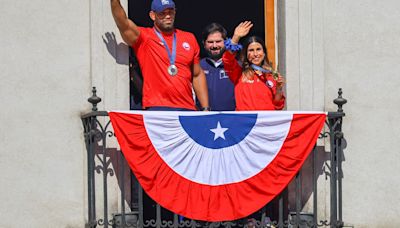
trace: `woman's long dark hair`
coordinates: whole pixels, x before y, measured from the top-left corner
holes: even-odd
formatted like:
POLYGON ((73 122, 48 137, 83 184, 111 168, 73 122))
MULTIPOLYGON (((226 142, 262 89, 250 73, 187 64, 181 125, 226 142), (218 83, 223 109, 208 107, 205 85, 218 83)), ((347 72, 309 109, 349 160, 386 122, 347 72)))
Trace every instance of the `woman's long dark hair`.
POLYGON ((265 56, 261 67, 262 67, 266 69, 270 69, 271 68, 271 64, 268 58, 267 51, 265 44, 265 43, 260 37, 254 36, 252 36, 245 40, 245 42, 240 56, 240 60, 242 63, 243 74, 248 75, 252 75, 254 71, 251 67, 251 65, 252 63, 248 61, 247 54, 248 48, 250 44, 255 42, 260 44, 262 47, 265 54, 265 56))

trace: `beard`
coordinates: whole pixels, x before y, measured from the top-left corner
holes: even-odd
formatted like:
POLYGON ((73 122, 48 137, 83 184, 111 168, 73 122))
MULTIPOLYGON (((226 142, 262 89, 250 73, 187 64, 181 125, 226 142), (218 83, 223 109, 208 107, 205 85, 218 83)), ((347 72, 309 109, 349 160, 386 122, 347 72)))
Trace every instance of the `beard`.
POLYGON ((163 32, 172 32, 174 29, 174 19, 171 24, 161 23, 163 22, 157 21, 156 22, 156 26, 163 32))
POLYGON ((208 57, 214 60, 218 60, 222 58, 222 56, 226 49, 224 48, 226 47, 222 48, 221 48, 218 53, 212 53, 213 50, 218 50, 216 49, 208 49, 206 50, 208 57))

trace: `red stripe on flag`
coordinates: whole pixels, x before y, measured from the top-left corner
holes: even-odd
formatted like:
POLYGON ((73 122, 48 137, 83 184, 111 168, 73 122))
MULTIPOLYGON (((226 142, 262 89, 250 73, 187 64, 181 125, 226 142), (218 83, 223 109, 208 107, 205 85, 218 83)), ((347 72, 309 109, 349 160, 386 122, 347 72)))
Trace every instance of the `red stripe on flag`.
POLYGON ((258 174, 241 182, 217 186, 212 186, 196 183, 181 176, 171 169, 161 158, 155 150, 147 134, 141 115, 110 112, 109 114, 120 146, 130 166, 146 193, 163 207, 183 216, 194 219, 208 221, 222 221, 239 219, 256 211, 276 197, 287 185, 297 173, 313 148, 325 121, 326 114, 294 114, 289 133, 279 153, 269 165, 258 174))

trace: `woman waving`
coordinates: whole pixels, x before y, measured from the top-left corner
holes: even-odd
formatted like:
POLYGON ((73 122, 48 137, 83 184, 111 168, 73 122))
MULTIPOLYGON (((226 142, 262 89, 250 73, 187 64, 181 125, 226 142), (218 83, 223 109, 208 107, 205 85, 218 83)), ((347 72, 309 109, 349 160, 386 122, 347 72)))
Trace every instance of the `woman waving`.
POLYGON ((283 93, 284 78, 280 74, 273 71, 267 57, 267 53, 265 43, 261 38, 254 36, 249 37, 246 41, 243 46, 239 44, 239 40, 248 34, 253 25, 250 21, 245 21, 236 26, 232 39, 225 40, 226 51, 223 56, 223 62, 225 70, 234 84, 235 88, 236 110, 240 111, 249 110, 280 110, 284 108, 285 101, 285 97, 283 93), (241 66, 235 58, 236 53, 241 50, 240 58, 241 66))

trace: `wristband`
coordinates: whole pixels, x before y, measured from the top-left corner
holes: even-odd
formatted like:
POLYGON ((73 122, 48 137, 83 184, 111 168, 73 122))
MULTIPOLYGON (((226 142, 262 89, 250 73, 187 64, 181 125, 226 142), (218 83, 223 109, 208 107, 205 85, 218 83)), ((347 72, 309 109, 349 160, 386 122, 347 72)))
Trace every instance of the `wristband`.
POLYGON ((211 111, 211 108, 209 107, 203 107, 202 106, 201 111, 211 111))
POLYGON ((242 49, 242 45, 238 44, 233 44, 230 38, 228 38, 228 39, 224 41, 225 46, 226 50, 228 50, 234 52, 238 51, 242 49))

